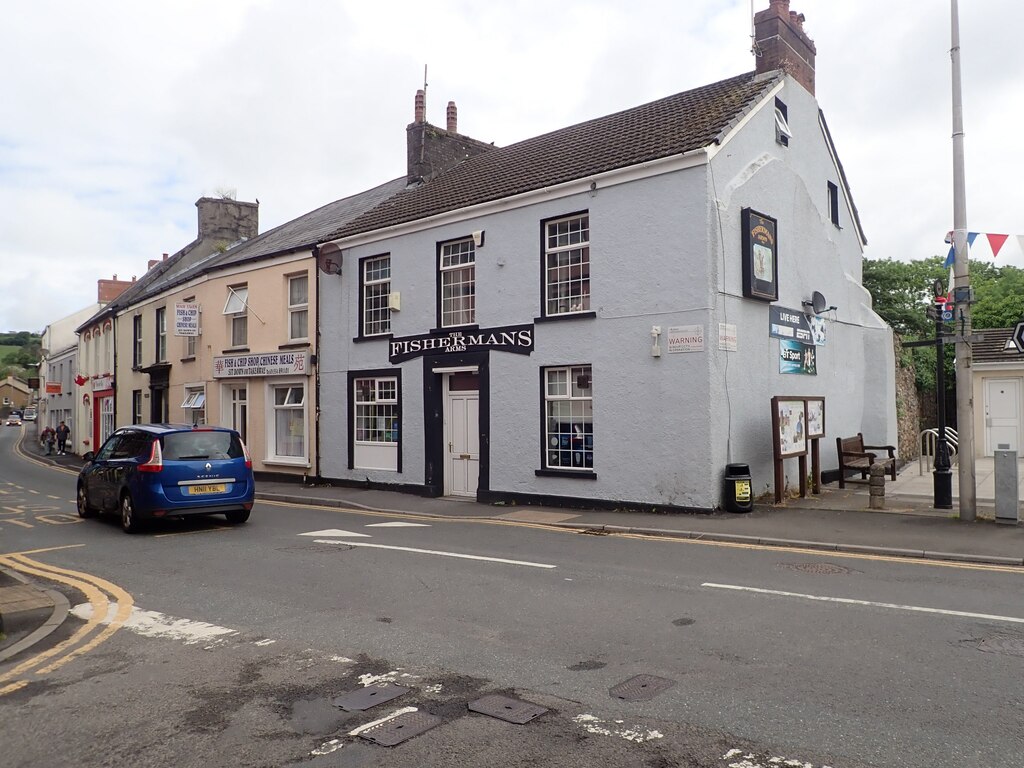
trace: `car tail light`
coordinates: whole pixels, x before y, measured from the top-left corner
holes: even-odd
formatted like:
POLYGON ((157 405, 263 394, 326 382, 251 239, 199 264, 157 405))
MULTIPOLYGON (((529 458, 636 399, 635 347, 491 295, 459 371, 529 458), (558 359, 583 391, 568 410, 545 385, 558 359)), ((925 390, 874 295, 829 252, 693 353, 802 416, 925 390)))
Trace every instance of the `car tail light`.
POLYGON ((163 468, 162 453, 159 440, 155 438, 152 443, 150 458, 144 463, 140 464, 138 467, 139 472, 150 472, 152 473, 161 472, 163 468))
POLYGON ((248 469, 252 469, 252 461, 250 453, 247 447, 244 442, 241 442, 243 453, 245 460, 245 465, 248 469))

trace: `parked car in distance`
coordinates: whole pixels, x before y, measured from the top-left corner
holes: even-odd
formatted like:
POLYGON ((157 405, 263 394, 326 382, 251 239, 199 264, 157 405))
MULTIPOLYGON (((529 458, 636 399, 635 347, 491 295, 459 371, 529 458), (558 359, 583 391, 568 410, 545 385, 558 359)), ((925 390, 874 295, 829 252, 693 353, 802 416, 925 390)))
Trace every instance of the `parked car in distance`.
POLYGON ((84 518, 103 512, 118 512, 124 532, 135 533, 150 519, 198 514, 224 514, 230 524, 239 524, 248 521, 254 498, 254 484, 251 458, 238 433, 228 428, 165 424, 139 424, 117 429, 94 454, 88 451, 83 457, 85 462, 77 482, 77 513, 84 518))
POLYGON ((35 408, 30 407, 25 409, 22 415, 22 419, 25 421, 36 421, 37 416, 37 412, 35 408))
POLYGON ((7 417, 5 422, 6 426, 22 426, 22 421, 21 417, 17 415, 12 414, 7 417))

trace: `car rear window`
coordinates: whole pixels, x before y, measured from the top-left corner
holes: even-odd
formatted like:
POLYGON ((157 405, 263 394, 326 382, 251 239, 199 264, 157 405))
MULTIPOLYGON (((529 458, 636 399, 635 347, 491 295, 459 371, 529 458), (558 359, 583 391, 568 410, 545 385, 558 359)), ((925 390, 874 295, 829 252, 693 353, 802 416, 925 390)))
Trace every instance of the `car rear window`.
POLYGON ((212 459, 236 459, 244 456, 241 442, 235 433, 219 431, 195 431, 193 432, 177 432, 167 434, 161 437, 163 459, 173 461, 203 460, 212 459))

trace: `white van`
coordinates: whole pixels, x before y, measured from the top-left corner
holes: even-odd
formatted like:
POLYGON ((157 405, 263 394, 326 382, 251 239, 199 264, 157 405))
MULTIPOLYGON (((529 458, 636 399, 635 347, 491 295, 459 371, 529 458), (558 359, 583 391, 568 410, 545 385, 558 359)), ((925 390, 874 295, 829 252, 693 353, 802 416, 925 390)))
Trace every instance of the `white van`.
POLYGON ((36 421, 37 415, 37 409, 33 407, 26 407, 23 413, 22 417, 23 421, 36 421))

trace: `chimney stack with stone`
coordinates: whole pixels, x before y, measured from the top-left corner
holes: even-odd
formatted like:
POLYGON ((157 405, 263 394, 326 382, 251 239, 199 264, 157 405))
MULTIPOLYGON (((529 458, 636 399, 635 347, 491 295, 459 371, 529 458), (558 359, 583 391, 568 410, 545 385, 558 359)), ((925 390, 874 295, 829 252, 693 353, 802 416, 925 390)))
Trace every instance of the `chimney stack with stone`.
POLYGON ((426 182, 470 157, 491 150, 495 146, 457 134, 457 109, 454 101, 448 101, 446 115, 446 131, 426 121, 426 103, 425 90, 416 91, 414 111, 414 122, 407 126, 407 183, 413 184, 426 182))
POLYGON ((756 70, 759 74, 781 69, 789 74, 813 95, 815 91, 815 45, 803 30, 804 15, 790 10, 790 0, 769 0, 769 8, 754 14, 754 51, 756 58, 756 70))
POLYGON ((447 132, 453 134, 457 133, 457 108, 454 101, 449 101, 447 107, 447 112, 446 116, 447 120, 447 132))

